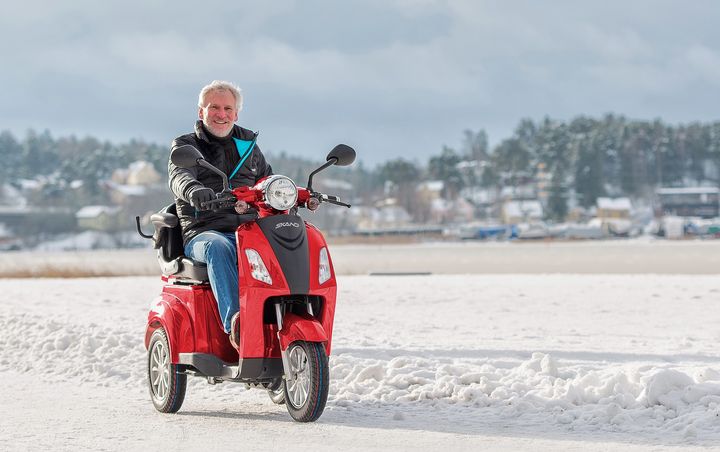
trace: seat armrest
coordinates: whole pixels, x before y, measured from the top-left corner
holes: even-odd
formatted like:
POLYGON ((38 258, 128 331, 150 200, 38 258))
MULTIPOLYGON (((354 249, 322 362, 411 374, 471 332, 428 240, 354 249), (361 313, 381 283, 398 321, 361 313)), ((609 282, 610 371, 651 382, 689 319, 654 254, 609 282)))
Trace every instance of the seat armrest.
POLYGON ((165 227, 170 228, 174 228, 178 223, 178 217, 170 213, 164 212, 159 212, 151 215, 150 219, 154 226, 157 231, 165 227))

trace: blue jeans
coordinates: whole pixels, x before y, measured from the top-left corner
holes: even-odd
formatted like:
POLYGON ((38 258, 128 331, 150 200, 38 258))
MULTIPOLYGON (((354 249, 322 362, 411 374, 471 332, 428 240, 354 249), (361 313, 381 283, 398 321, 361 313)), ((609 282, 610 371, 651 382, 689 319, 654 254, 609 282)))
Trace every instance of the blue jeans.
POLYGON ((237 258, 237 249, 235 232, 227 233, 212 231, 205 231, 192 238, 186 245, 184 249, 185 255, 196 261, 206 263, 211 287, 218 305, 219 314, 226 333, 231 332, 231 320, 233 315, 239 311, 239 296, 237 258))

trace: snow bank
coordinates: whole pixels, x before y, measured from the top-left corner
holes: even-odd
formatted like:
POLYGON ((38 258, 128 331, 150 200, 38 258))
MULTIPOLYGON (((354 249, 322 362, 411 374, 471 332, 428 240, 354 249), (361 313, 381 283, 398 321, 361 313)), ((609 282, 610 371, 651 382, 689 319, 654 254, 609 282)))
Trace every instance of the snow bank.
MULTIPOLYGON (((549 354, 535 352, 526 360, 481 358, 473 359, 401 354, 383 359, 373 359, 338 350, 330 360, 331 386, 328 409, 366 410, 368 406, 392 405, 399 414, 406 408, 417 409, 442 407, 463 411, 470 417, 479 415, 482 408, 492 409, 492 415, 504 418, 524 418, 564 425, 573 430, 606 429, 617 432, 629 432, 647 430, 678 432, 695 437, 699 429, 706 436, 713 433, 720 439, 717 427, 720 414, 720 372, 710 368, 692 375, 676 369, 644 365, 609 366, 565 363, 549 354)), ((3 350, 0 366, 47 379, 136 389, 145 386, 145 353, 142 330, 130 331, 124 326, 111 327, 94 324, 80 325, 26 314, 18 316, 0 315, 0 346, 3 350)), ((195 378, 193 384, 196 388, 205 382, 195 378)))
POLYGON ((677 431, 691 428, 717 432, 720 409, 720 375, 709 369, 710 381, 699 375, 695 377, 674 369, 659 370, 652 366, 623 366, 601 367, 586 365, 566 365, 547 354, 536 352, 527 360, 514 363, 504 360, 483 359, 474 361, 451 359, 434 360, 421 357, 400 356, 387 360, 361 359, 342 353, 333 358, 331 403, 348 408, 359 402, 405 404, 454 405, 472 415, 478 411, 472 408, 492 408, 503 417, 535 417, 548 418, 559 424, 567 424, 575 430, 593 426, 604 426, 614 431, 630 432, 645 429, 677 431))
POLYGON ((0 366, 27 373, 37 373, 46 378, 58 379, 79 383, 88 382, 126 386, 144 384, 144 369, 137 365, 144 359, 145 351, 142 341, 142 330, 129 332, 121 327, 111 328, 91 323, 87 326, 27 315, 16 316, 0 315, 0 347, 3 351, 0 366))

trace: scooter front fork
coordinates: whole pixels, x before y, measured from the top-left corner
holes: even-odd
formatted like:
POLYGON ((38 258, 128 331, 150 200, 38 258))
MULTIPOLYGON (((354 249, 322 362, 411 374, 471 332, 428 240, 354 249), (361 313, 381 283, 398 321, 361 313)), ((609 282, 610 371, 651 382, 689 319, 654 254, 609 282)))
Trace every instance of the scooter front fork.
MULTIPOLYGON (((284 377, 287 382, 292 382, 294 379, 293 375, 291 374, 287 352, 287 349, 283 349, 280 344, 281 350, 281 356, 283 367, 284 373, 284 377)), ((283 326, 282 320, 283 320, 283 305, 279 302, 275 304, 275 308, 278 330, 277 335, 278 339, 278 343, 282 344, 280 340, 280 332, 283 326)))

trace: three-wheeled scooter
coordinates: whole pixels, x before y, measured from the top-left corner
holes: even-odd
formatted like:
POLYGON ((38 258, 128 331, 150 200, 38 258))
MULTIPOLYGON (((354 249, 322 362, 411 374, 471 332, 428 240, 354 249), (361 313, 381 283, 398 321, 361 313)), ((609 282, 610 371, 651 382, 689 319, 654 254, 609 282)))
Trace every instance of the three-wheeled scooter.
POLYGON ((299 187, 287 176, 273 175, 258 182, 255 186, 230 189, 227 176, 206 161, 196 148, 186 145, 173 149, 170 160, 177 166, 187 168, 198 165, 211 170, 223 179, 224 190, 200 207, 208 209, 235 208, 239 213, 251 209, 258 211, 256 220, 241 225, 236 229, 239 284, 239 309, 240 343, 237 350, 231 345, 221 323, 216 301, 209 285, 206 266, 184 256, 181 231, 174 203, 151 216, 154 233, 148 236, 141 231, 140 219, 136 217, 137 229, 142 236, 153 240, 162 272, 163 287, 160 295, 154 299, 149 313, 145 337, 148 382, 152 401, 157 410, 168 413, 178 411, 184 400, 188 375, 204 377, 211 385, 226 381, 242 383, 267 390, 273 402, 285 404, 293 420, 303 422, 315 421, 322 414, 327 400, 329 381, 328 357, 330 353, 337 289, 332 262, 325 239, 319 230, 298 215, 299 207, 314 211, 324 202, 350 208, 336 197, 314 191, 311 180, 315 174, 332 165, 345 166, 355 161, 355 151, 347 145, 338 145, 328 154, 326 163, 311 173, 306 188, 299 187))

